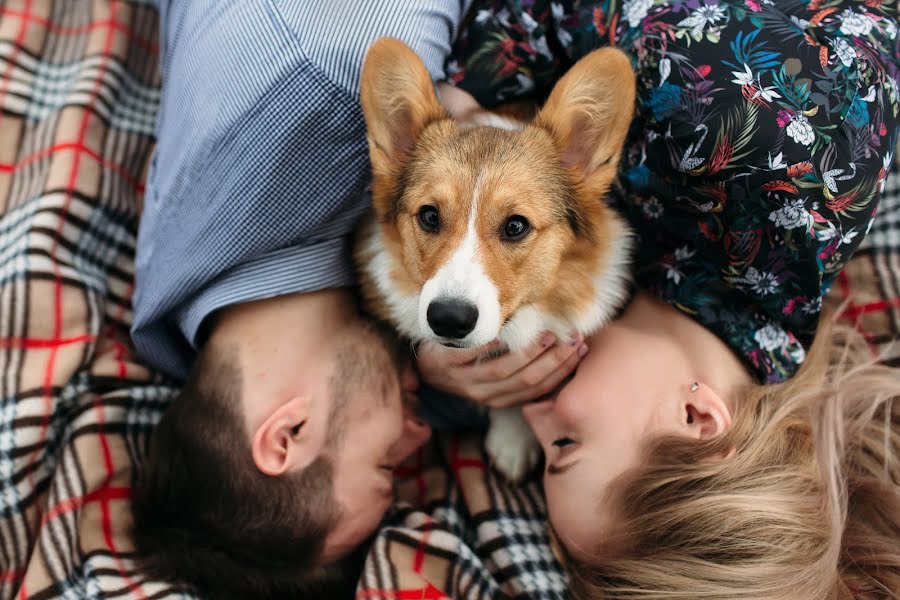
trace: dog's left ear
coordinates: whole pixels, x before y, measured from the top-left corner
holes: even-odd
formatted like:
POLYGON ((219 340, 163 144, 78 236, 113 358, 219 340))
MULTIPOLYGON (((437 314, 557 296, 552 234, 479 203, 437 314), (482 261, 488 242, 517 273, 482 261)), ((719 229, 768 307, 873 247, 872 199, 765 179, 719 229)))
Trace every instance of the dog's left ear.
POLYGON ((396 170, 407 157, 422 129, 430 122, 447 117, 437 98, 434 89, 434 85, 426 68, 415 52, 399 39, 381 38, 374 42, 367 52, 361 76, 361 101, 367 127, 371 162, 375 178, 396 176, 396 170))
POLYGON ((554 137, 560 149, 563 162, 579 179, 591 196, 605 194, 616 173, 623 144, 633 117, 636 81, 629 59, 622 51, 614 48, 603 48, 590 53, 577 62, 554 87, 549 98, 535 120, 535 124, 549 131, 554 137))

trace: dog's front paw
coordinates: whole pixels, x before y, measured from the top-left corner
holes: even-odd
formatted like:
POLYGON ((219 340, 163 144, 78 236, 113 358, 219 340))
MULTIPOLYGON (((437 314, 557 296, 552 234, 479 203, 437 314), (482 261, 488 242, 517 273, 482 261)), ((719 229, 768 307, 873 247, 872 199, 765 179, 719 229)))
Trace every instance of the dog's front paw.
POLYGON ((522 416, 520 408, 493 409, 490 413, 490 426, 485 441, 485 447, 494 467, 505 477, 514 482, 519 482, 536 467, 540 459, 541 452, 539 444, 522 416))

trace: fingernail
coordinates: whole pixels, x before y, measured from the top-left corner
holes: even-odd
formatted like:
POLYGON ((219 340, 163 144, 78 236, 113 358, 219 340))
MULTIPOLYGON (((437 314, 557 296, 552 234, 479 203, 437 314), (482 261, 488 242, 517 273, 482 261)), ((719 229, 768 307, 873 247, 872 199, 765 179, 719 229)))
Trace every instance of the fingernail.
POLYGON ((588 350, 588 346, 586 344, 582 344, 579 348, 578 351, 578 355, 579 357, 583 357, 587 354, 588 350))
POLYGON ((549 347, 553 344, 555 340, 555 336, 552 334, 545 334, 541 340, 541 346, 545 348, 549 347))

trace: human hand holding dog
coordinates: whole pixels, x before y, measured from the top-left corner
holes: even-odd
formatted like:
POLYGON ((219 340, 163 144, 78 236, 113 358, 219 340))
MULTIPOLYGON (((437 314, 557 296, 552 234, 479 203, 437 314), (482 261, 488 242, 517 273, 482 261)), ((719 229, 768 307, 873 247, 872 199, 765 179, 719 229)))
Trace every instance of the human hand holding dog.
POLYGON ((557 340, 552 334, 547 333, 520 352, 508 352, 494 358, 484 359, 484 355, 500 347, 498 341, 480 347, 465 349, 449 348, 433 342, 423 342, 417 350, 417 363, 422 380, 435 388, 476 402, 490 408, 503 408, 531 401, 551 392, 574 370, 588 349, 580 334, 570 342, 557 340))

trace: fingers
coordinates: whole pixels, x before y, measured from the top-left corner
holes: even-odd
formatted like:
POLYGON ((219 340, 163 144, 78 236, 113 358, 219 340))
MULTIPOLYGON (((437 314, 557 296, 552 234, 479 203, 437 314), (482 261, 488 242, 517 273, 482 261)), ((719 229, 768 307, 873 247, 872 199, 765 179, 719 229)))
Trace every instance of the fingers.
POLYGON ((511 376, 488 385, 481 386, 479 390, 482 395, 480 403, 493 408, 501 408, 533 400, 553 391, 577 366, 589 349, 579 337, 569 343, 558 343, 549 351, 543 353, 511 376))
POLYGON ((581 335, 577 335, 569 342, 560 342, 550 333, 542 337, 522 351, 504 354, 496 358, 479 360, 482 355, 500 345, 496 343, 470 349, 454 349, 427 342, 420 345, 417 357, 419 371, 423 381, 440 390, 469 399, 489 407, 504 407, 536 399, 552 391, 574 370, 580 360, 588 351, 581 335))
POLYGON ((432 342, 427 341, 420 344, 416 352, 418 361, 421 366, 423 360, 430 365, 441 366, 451 365, 455 366, 468 364, 485 354, 500 347, 500 342, 496 340, 485 345, 472 348, 454 348, 448 347, 432 342))
POLYGON ((545 378, 535 385, 527 386, 511 392, 494 396, 483 403, 491 408, 504 408, 517 405, 536 400, 554 391, 575 369, 588 350, 587 345, 581 345, 578 350, 572 353, 554 369, 547 374, 545 378))
POLYGON ((473 365, 469 375, 477 382, 495 382, 507 379, 524 368, 543 354, 557 342, 556 337, 551 333, 545 333, 539 339, 528 346, 523 352, 508 352, 498 357, 489 360, 485 360, 473 365))
MULTIPOLYGON (((568 357, 582 342, 582 338, 579 334, 570 344, 562 343, 556 344, 556 336, 549 332, 521 352, 509 352, 492 360, 482 362, 472 368, 471 376, 477 381, 492 381, 499 382, 509 379, 518 373, 523 372, 527 375, 529 381, 519 379, 520 384, 529 385, 541 381, 546 373, 568 357), (536 382, 534 378, 538 374, 542 375, 536 382), (553 352, 546 352, 552 348, 553 352)), ((509 390, 499 390, 504 393, 509 390)))

